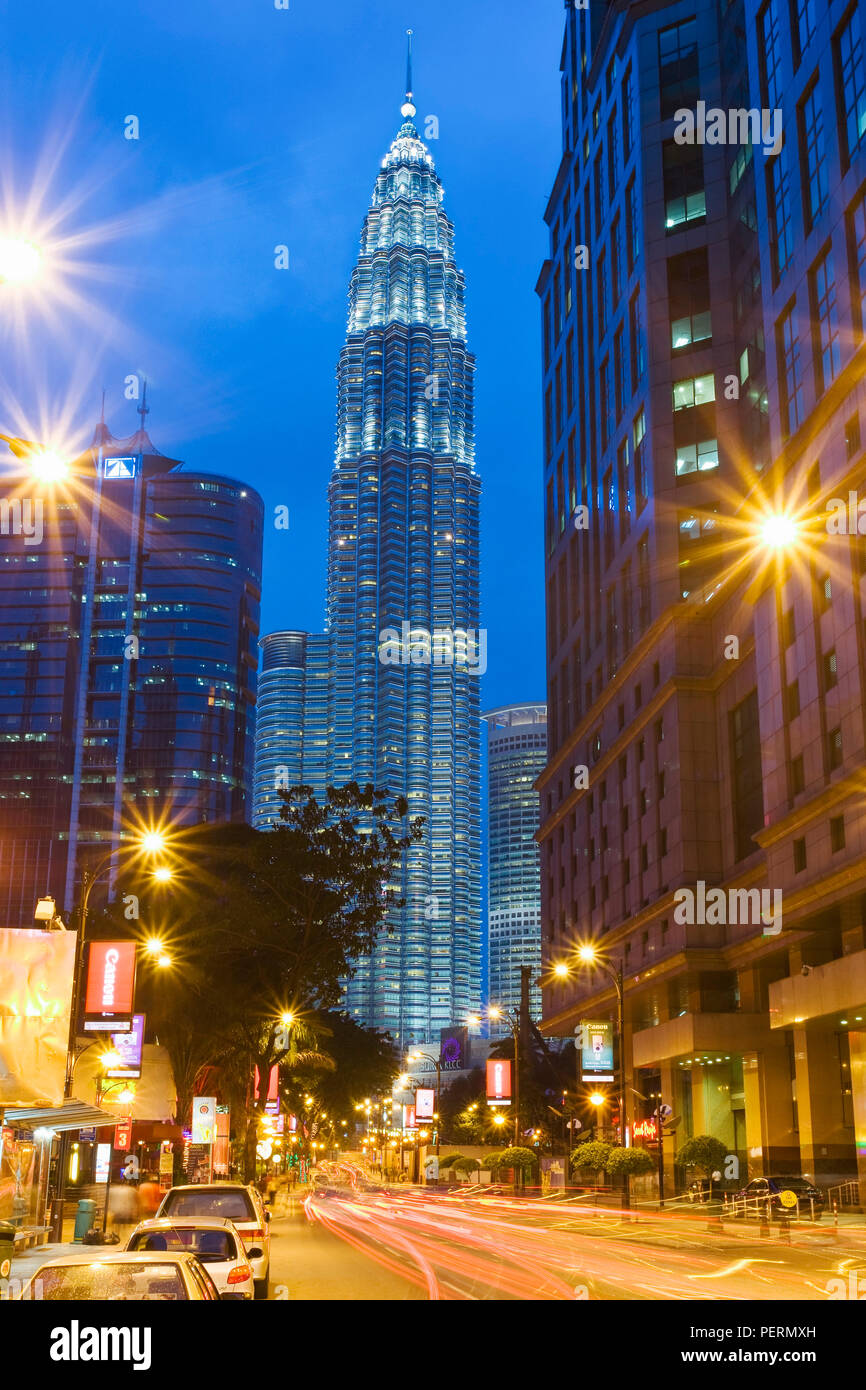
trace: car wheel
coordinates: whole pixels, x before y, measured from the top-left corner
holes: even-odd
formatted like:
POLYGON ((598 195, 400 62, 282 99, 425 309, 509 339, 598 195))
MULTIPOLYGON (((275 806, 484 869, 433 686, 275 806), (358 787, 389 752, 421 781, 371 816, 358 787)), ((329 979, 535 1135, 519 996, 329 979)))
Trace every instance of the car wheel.
POLYGON ((256 1280, 254 1284, 254 1301, 260 1301, 267 1300, 269 1293, 269 1275, 262 1280, 256 1280))

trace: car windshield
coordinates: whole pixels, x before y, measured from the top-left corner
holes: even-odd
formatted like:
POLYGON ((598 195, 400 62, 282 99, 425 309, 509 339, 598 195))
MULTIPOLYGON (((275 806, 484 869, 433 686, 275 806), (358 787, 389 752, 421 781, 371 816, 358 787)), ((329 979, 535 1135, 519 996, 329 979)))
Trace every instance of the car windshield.
POLYGON ((806 1191, 811 1186, 806 1180, 800 1177, 788 1176, 779 1176, 771 1179, 773 1183, 784 1189, 800 1191, 806 1191))
POLYGON ((121 1264, 95 1264, 64 1266, 47 1266, 38 1272, 25 1292, 24 1298, 43 1301, 87 1300, 92 1301, 187 1301, 188 1295, 178 1266, 171 1262, 125 1262, 121 1264))
POLYGON ((215 1230, 192 1227, 173 1227, 165 1229, 139 1232, 130 1244, 129 1249, 137 1251, 157 1251, 161 1250, 182 1251, 195 1254, 204 1263, 238 1258, 235 1239, 228 1230, 215 1230))
POLYGON ((178 1191, 169 1193, 161 1210, 162 1214, 183 1217, 208 1216, 244 1222, 254 1221, 256 1217, 252 1202, 247 1192, 242 1189, 203 1189, 199 1191, 178 1191))

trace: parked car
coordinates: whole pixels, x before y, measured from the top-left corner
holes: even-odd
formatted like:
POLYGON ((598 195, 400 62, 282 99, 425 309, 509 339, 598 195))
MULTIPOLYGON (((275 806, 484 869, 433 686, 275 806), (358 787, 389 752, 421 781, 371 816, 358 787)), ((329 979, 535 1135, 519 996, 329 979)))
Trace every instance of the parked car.
POLYGON ((228 1182, 185 1185, 170 1188, 159 1207, 156 1217, 171 1217, 174 1221, 205 1217, 230 1220, 241 1235, 248 1259, 253 1267, 255 1299, 266 1299, 268 1295, 270 1267, 270 1213, 266 1211, 260 1194, 254 1186, 228 1182))
MULTIPOLYGON (((211 1217, 197 1217, 188 1219, 150 1218, 140 1223, 131 1234, 125 1248, 128 1252, 151 1251, 183 1252, 192 1254, 206 1267, 220 1294, 239 1299, 254 1299, 254 1271, 240 1234, 231 1220, 211 1217)), ((262 1252, 255 1246, 249 1253, 262 1252)))
POLYGON ((817 1220, 821 1218, 826 1199, 821 1191, 801 1175, 771 1175, 754 1179, 736 1195, 735 1200, 745 1199, 746 1213, 739 1212, 735 1214, 746 1214, 752 1206, 759 1215, 763 1203, 768 1201, 771 1214, 778 1217, 786 1213, 792 1216, 811 1216, 813 1211, 817 1220), (796 1202, 782 1200, 785 1193, 793 1193, 796 1197, 796 1202))
POLYGON ((208 1272, 193 1254, 142 1251, 105 1255, 95 1259, 91 1252, 50 1260, 39 1268, 17 1296, 21 1301, 219 1301, 221 1296, 208 1272))

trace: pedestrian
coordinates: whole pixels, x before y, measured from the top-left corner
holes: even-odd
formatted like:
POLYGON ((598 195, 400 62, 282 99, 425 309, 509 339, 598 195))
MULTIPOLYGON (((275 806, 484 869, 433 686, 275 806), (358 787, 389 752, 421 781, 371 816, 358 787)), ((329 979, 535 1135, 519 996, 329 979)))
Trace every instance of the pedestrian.
POLYGON ((139 1210, 139 1219, 144 1220, 154 1216, 160 1204, 162 1194, 156 1177, 152 1174, 144 1174, 138 1188, 139 1210))
POLYGON ((109 1210, 112 1220, 112 1227, 122 1244, 133 1225, 137 1224, 139 1207, 137 1189, 125 1180, 111 1187, 109 1202, 109 1210))

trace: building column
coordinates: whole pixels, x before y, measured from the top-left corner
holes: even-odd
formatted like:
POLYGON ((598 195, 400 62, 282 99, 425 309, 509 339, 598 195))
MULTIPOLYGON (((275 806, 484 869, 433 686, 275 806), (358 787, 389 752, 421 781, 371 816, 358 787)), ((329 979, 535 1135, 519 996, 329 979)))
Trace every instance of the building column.
POLYGON ((861 1203, 866 1199, 866 1031, 849 1032, 849 1042, 851 1066, 851 1077, 854 1123, 854 1137, 857 1166, 857 1174, 859 1179, 861 1203))
POLYGON ((743 1053, 743 1062, 748 1170, 743 1176, 744 1182, 779 1169, 789 1169, 799 1164, 799 1147, 793 1127, 793 1101, 789 1059, 786 1047, 780 1046, 761 1052, 743 1053))
POLYGON ((852 1175, 852 1134, 843 1124, 842 1092, 837 1040, 830 1029, 795 1028, 793 1032, 795 1055, 797 1110, 799 1127, 801 1171, 813 1178, 825 1177, 839 1182, 852 1175))

